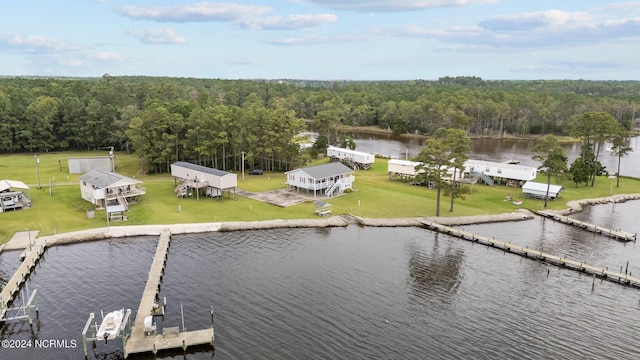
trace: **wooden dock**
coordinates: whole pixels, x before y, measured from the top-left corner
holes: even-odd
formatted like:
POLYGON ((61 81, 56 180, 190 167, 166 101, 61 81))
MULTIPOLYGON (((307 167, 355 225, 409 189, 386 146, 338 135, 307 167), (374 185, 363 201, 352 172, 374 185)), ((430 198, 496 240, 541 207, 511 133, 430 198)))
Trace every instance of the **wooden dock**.
POLYGON ((158 351, 183 348, 181 349, 185 350, 189 347, 209 344, 213 345, 214 341, 214 332, 213 327, 197 331, 179 332, 179 328, 165 328, 163 334, 145 336, 144 327, 144 318, 153 314, 154 303, 157 299, 160 285, 166 264, 171 237, 168 228, 161 233, 159 241, 146 284, 131 333, 124 346, 124 357, 126 358, 132 354, 148 353, 152 351, 155 355, 158 351))
POLYGON ((16 295, 20 290, 22 286, 44 253, 46 248, 46 242, 36 240, 32 246, 30 251, 28 247, 25 251, 25 255, 24 259, 19 266, 16 271, 7 283, 0 293, 0 322, 4 321, 8 306, 12 303, 16 295))
POLYGON ((640 288, 640 278, 633 277, 627 274, 620 273, 603 268, 589 265, 584 262, 574 260, 546 253, 541 251, 510 243, 497 240, 484 236, 432 222, 424 219, 422 222, 428 229, 441 233, 502 250, 508 252, 532 259, 541 261, 561 267, 589 274, 602 279, 634 287, 640 288))
POLYGON ((558 222, 574 226, 591 232, 626 242, 633 241, 635 242, 637 234, 632 234, 628 232, 614 230, 592 224, 585 222, 569 217, 557 214, 547 211, 538 211, 537 213, 540 215, 558 222))

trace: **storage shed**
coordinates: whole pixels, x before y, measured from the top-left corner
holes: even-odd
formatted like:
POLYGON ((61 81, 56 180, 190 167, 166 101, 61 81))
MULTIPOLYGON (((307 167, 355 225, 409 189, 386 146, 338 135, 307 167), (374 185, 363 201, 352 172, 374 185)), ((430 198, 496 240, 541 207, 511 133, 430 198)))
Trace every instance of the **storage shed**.
MULTIPOLYGON (((548 184, 544 183, 540 183, 531 181, 527 181, 522 187, 522 191, 526 196, 530 197, 544 199, 546 196, 548 184)), ((559 195, 560 192, 564 191, 564 187, 557 185, 549 185, 549 199, 556 199, 559 195)))
POLYGON ((77 157, 67 158, 68 162, 69 174, 86 173, 92 170, 100 170, 108 172, 114 172, 114 158, 111 156, 90 156, 86 157, 77 157))

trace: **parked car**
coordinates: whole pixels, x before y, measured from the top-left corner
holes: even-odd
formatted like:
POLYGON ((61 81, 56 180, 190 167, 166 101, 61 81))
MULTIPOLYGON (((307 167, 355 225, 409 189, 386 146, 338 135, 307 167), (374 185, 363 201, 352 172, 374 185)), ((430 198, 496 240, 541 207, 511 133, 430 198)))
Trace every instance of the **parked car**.
POLYGON ((263 174, 263 170, 261 169, 254 169, 248 174, 251 175, 261 175, 263 174))

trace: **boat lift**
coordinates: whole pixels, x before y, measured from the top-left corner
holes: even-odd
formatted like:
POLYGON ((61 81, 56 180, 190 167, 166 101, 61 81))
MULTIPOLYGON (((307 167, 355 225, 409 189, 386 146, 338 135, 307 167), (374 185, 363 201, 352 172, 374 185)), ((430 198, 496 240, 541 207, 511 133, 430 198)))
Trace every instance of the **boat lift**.
MULTIPOLYGON (((97 336, 101 325, 98 325, 95 320, 95 314, 91 312, 82 332, 82 336, 85 359, 88 357, 87 344, 88 340, 94 342, 104 340, 106 341, 115 339, 121 337, 123 349, 124 348, 128 334, 130 333, 131 325, 130 319, 131 309, 127 309, 124 313, 124 315, 119 323, 115 327, 115 332, 110 333, 106 336, 97 336), (90 332, 90 336, 86 336, 88 332, 90 332)), ((105 317, 102 311, 101 312, 102 319, 101 324, 105 322, 105 317)))
POLYGON ((25 287, 21 291, 22 305, 18 306, 3 308, 0 301, 0 323, 8 321, 28 319, 30 326, 33 322, 32 313, 34 310, 37 319, 39 314, 37 295, 37 289, 30 292, 27 284, 25 282, 25 287), (26 303, 24 299, 28 299, 26 303))

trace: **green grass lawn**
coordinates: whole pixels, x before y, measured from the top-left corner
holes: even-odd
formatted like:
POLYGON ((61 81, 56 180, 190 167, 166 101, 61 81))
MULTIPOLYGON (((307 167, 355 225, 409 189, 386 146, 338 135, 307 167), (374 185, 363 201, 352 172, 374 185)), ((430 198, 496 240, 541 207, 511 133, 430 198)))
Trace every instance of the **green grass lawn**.
MULTIPOLYGON (((104 211, 95 211, 93 220, 87 217, 87 210, 94 208, 81 198, 78 181, 79 174, 68 174, 67 158, 77 156, 104 155, 104 152, 62 152, 41 154, 38 169, 42 188, 38 190, 34 156, 26 154, 0 155, 0 179, 20 180, 32 187, 28 192, 34 204, 30 209, 0 213, 0 244, 7 242, 17 231, 40 230, 40 235, 45 235, 106 226, 106 215, 104 211), (53 184, 51 197, 49 191, 49 178, 53 184)), ((177 198, 174 193, 175 181, 170 175, 144 175, 139 170, 139 163, 135 155, 117 154, 116 172, 141 180, 146 191, 141 203, 131 205, 128 212, 129 222, 112 222, 111 226, 151 224, 163 224, 280 219, 315 218, 313 202, 309 202, 285 208, 278 207, 239 196, 230 197, 225 193, 224 199, 199 198, 177 198)), ((378 159, 371 170, 357 171, 353 192, 329 200, 333 207, 334 214, 353 214, 365 217, 378 218, 434 216, 436 212, 436 190, 387 179, 387 159, 378 159)), ((479 184, 472 187, 465 200, 455 200, 454 212, 449 212, 450 198, 441 197, 441 216, 462 216, 510 212, 518 208, 541 210, 543 201, 523 198, 520 189, 501 186, 491 187, 479 184), (517 206, 504 199, 508 196, 524 199, 524 205, 517 206)), ((613 194, 640 193, 640 180, 622 178, 620 188, 615 188, 615 179, 598 178, 594 188, 581 185, 577 188, 569 181, 559 182, 565 189, 558 200, 548 202, 550 209, 565 208, 568 200, 602 197, 613 194)), ((245 173, 244 181, 238 176, 238 187, 244 190, 259 192, 285 188, 285 175, 281 173, 266 173, 260 176, 251 176, 245 173)), ((546 177, 540 176, 537 181, 546 183, 546 177)), ((325 163, 325 158, 309 165, 325 163)))

